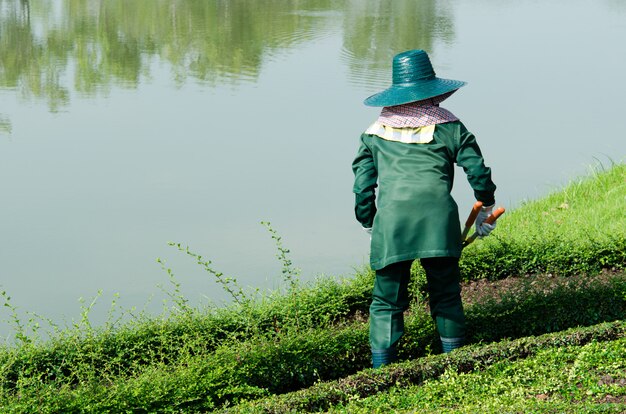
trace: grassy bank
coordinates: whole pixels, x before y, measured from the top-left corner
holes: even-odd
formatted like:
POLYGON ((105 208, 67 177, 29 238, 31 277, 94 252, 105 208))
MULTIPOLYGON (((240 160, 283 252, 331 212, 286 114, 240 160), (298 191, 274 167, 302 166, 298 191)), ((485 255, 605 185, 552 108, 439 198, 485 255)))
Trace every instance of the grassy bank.
MULTIPOLYGON (((271 230, 284 266, 286 291, 259 297, 245 291, 211 268, 211 263, 181 246, 175 246, 193 259, 234 295, 235 304, 221 309, 195 309, 174 289, 172 296, 177 310, 158 318, 139 317, 125 324, 93 328, 87 323, 58 333, 45 343, 29 337, 24 323, 16 321, 18 344, 0 348, 0 411, 5 412, 56 412, 191 412, 212 410, 246 400, 256 400, 304 389, 322 381, 344 379, 369 366, 367 310, 374 275, 366 268, 352 278, 338 281, 325 279, 302 287, 277 234, 271 230)), ((626 179, 626 167, 622 165, 577 182, 543 200, 528 203, 502 218, 494 235, 473 244, 464 253, 462 264, 466 282, 463 293, 466 304, 470 342, 475 344, 536 335, 626 318, 626 279, 625 268, 626 220, 623 213, 626 179)), ((406 333, 400 348, 402 360, 416 360, 439 352, 437 336, 426 308, 423 276, 416 266, 406 333)))
MULTIPOLYGON (((468 346, 447 355, 441 354, 397 364, 378 370, 367 370, 340 380, 317 384, 305 390, 244 403, 223 411, 235 413, 260 413, 317 412, 329 410, 333 412, 394 412, 399 409, 424 411, 437 410, 457 412, 486 412, 488 408, 502 408, 504 404, 530 396, 546 395, 538 401, 530 401, 529 405, 551 397, 558 402, 566 402, 594 395, 601 397, 609 394, 626 395, 626 389, 593 387, 594 378, 603 377, 606 385, 623 385, 626 356, 624 345, 626 337, 626 324, 620 321, 556 333, 485 345, 468 346), (576 356, 587 356, 583 364, 576 356), (490 396, 494 401, 485 401, 485 396, 490 396), (565 365, 573 369, 563 371, 565 365)), ((503 412, 526 412, 507 409, 503 412)))
POLYGON ((626 165, 619 164, 608 170, 595 170, 590 177, 574 181, 564 188, 542 199, 526 203, 516 210, 506 213, 493 235, 466 248, 461 265, 465 279, 487 278, 491 280, 511 276, 537 273, 568 274, 596 273, 603 268, 612 267, 624 268, 626 264, 626 221, 624 212, 626 207, 626 165))
MULTIPOLYGON (((395 384, 389 390, 357 400, 353 399, 331 408, 328 412, 372 413, 376 412, 469 413, 626 413, 626 338, 622 337, 613 340, 597 339, 585 344, 569 342, 566 335, 553 338, 555 342, 528 352, 524 358, 493 358, 479 368, 468 372, 464 366, 449 365, 438 378, 425 379, 421 383, 403 387, 395 384)), ((579 329, 568 334, 583 336, 584 330, 579 329)))
MULTIPOLYGON (((354 318, 322 328, 314 327, 269 335, 256 335, 247 340, 227 341, 213 350, 203 349, 193 336, 169 345, 180 349, 175 358, 165 359, 154 351, 128 369, 120 370, 128 362, 104 352, 107 338, 99 335, 67 347, 64 353, 43 353, 47 346, 23 348, 13 354, 3 353, 5 403, 15 412, 29 412, 28 407, 44 402, 49 412, 83 412, 84 407, 90 407, 91 412, 178 412, 186 410, 213 410, 223 405, 301 389, 321 381, 342 378, 355 373, 369 366, 369 348, 367 344, 367 322, 354 318), (47 358, 56 357, 56 364, 39 365, 42 355, 47 358)), ((599 321, 626 317, 626 274, 616 274, 580 279, 573 283, 566 279, 551 283, 550 288, 536 281, 519 280, 520 285, 507 285, 496 295, 483 294, 467 307, 472 342, 489 342, 516 335, 538 334, 579 324, 588 325, 599 321), (525 322, 534 320, 519 332, 520 321, 509 315, 516 315, 525 322), (557 316, 544 319, 547 306, 557 316), (591 300, 601 296, 603 301, 591 300), (489 326, 485 331, 477 328, 489 326)), ((407 318, 407 332, 401 347, 401 359, 411 359, 437 352, 437 339, 433 325, 424 308, 416 304, 407 318)), ((135 344, 129 341, 125 346, 131 350, 135 344)))

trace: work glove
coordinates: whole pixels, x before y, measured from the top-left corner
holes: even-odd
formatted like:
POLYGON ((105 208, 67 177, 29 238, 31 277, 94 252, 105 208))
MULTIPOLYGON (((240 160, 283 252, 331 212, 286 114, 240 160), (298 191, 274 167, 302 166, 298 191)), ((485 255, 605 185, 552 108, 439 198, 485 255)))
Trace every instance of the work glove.
POLYGON ((493 222, 492 224, 486 223, 485 224, 485 220, 492 214, 492 212, 494 205, 490 205, 492 206, 482 207, 478 214, 476 218, 475 225, 476 232, 480 238, 488 236, 491 232, 495 229, 497 222, 493 222))

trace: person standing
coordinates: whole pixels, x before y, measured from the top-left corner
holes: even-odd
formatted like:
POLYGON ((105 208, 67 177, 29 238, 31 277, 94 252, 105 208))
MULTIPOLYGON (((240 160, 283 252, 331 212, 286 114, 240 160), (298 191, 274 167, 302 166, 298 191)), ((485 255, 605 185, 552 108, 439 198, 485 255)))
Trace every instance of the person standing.
POLYGON ((438 105, 466 83, 437 77, 427 54, 424 50, 410 50, 394 56, 392 64, 392 86, 367 98, 364 102, 367 106, 383 107, 379 117, 361 136, 357 155, 352 164, 354 174, 355 212, 356 218, 371 236, 370 265, 376 273, 370 309, 370 341, 373 368, 398 360, 396 346, 404 331, 403 313, 409 306, 408 288, 411 264, 418 258, 426 273, 431 314, 436 324, 444 352, 449 352, 463 344, 465 336, 465 320, 461 297, 459 262, 462 248, 461 231, 457 205, 451 195, 455 163, 463 168, 476 199, 484 204, 475 222, 476 230, 481 238, 488 235, 497 225, 483 222, 491 213, 494 204, 496 187, 474 136, 455 115, 438 105))

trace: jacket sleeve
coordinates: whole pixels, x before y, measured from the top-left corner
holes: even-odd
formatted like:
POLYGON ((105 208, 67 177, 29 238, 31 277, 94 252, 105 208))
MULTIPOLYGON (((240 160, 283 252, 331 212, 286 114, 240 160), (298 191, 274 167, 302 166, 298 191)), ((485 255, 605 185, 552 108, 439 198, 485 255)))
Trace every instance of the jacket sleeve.
POLYGON ((376 213, 375 194, 375 189, 377 185, 378 174, 371 150, 365 142, 367 135, 363 134, 361 136, 359 149, 357 155, 352 164, 352 168, 355 178, 353 189, 356 197, 355 206, 355 211, 356 219, 366 228, 372 228, 374 217, 376 213))
POLYGON ((484 160, 482 154, 475 137, 472 133, 467 130, 465 126, 461 123, 459 148, 456 155, 456 163, 463 168, 467 176, 468 181, 474 192, 476 200, 481 201, 486 207, 495 203, 495 194, 496 186, 491 179, 491 169, 485 166, 484 160))

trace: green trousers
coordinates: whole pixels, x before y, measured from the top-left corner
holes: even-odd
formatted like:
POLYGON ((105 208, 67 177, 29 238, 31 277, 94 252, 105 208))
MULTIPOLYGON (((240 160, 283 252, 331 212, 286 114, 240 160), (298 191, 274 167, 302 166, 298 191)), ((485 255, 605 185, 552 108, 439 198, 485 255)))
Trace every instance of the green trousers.
MULTIPOLYGON (((372 350, 381 350, 394 348, 404 332, 404 325, 403 312, 409 307, 408 287, 412 260, 395 263, 377 271, 373 292, 373 298, 370 307, 370 343, 372 350)), ((460 275, 458 263, 458 258, 451 257, 421 258, 420 263, 424 268, 427 278, 427 285, 431 314, 436 323, 439 334, 442 338, 463 338, 465 334, 465 318, 461 300, 460 275)))

